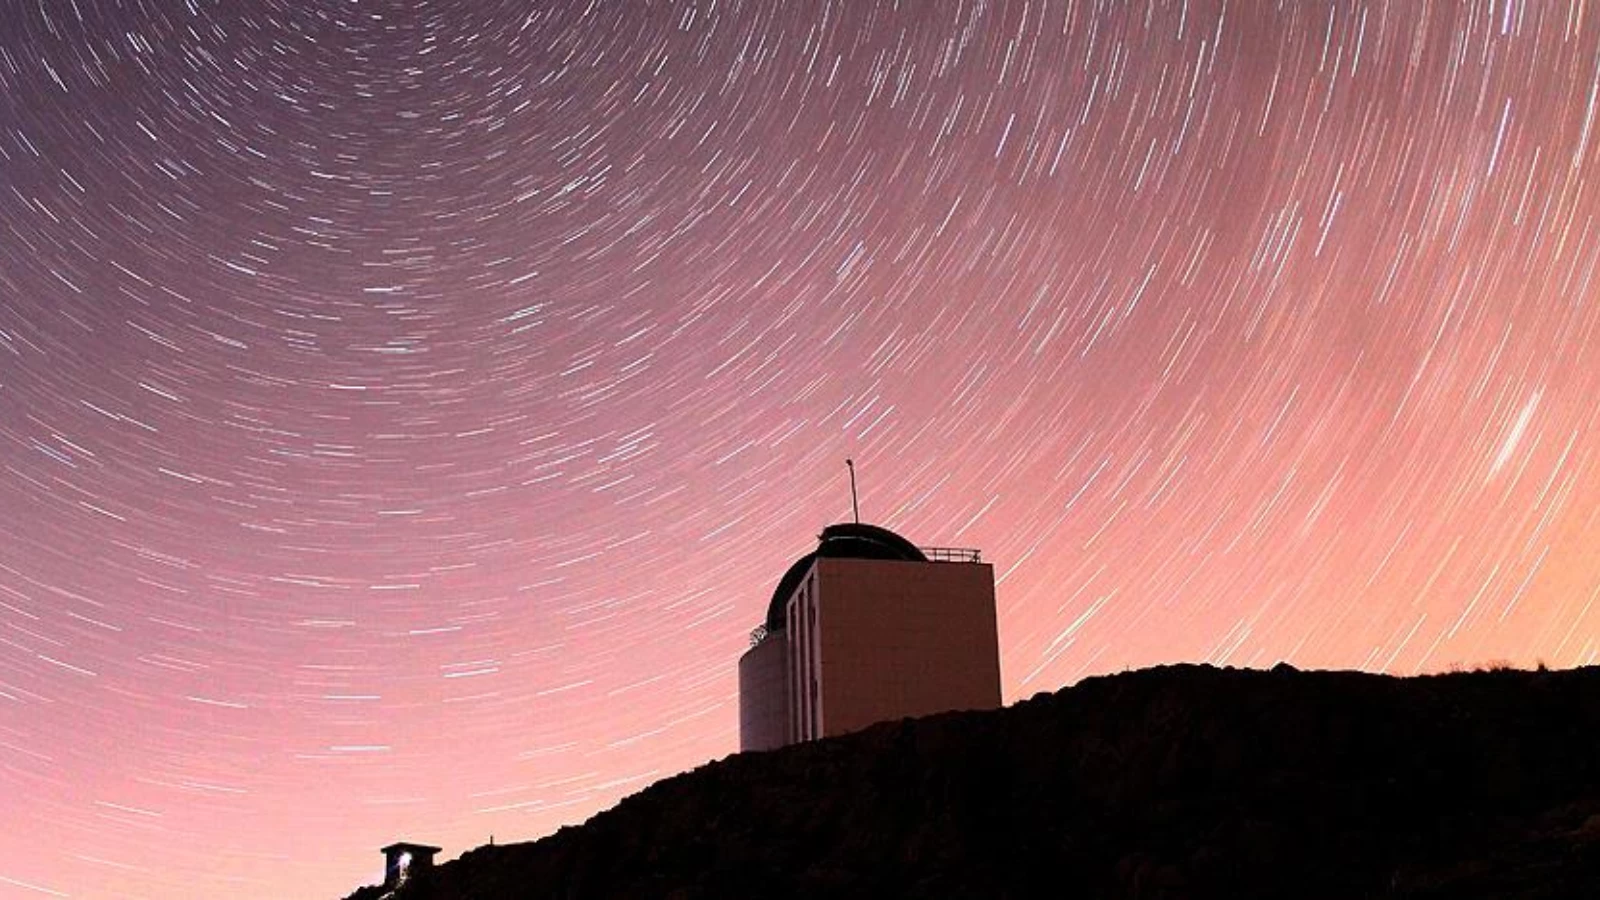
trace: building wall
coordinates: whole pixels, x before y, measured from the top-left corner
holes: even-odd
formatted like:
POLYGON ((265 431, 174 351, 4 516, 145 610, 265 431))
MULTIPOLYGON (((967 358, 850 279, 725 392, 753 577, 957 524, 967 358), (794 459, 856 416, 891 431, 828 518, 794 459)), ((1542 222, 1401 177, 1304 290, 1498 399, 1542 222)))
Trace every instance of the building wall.
POLYGON ((788 743, 786 729, 788 714, 786 699, 788 658, 785 635, 777 632, 746 652, 739 660, 740 717, 741 751, 750 751, 776 749, 788 743))
POLYGON ((386 853, 384 886, 389 887, 397 885, 404 878, 413 878, 432 868, 433 860, 433 853, 398 850, 386 853))
POLYGON ((928 563, 821 557, 801 589, 815 608, 813 667, 820 672, 817 708, 821 737, 845 733, 879 722, 952 710, 999 708, 1001 700, 993 566, 979 563, 928 563))
POLYGON ((789 716, 786 732, 788 743, 811 740, 822 736, 820 709, 820 643, 816 573, 814 567, 802 581, 786 605, 786 640, 788 649, 787 698, 789 716))

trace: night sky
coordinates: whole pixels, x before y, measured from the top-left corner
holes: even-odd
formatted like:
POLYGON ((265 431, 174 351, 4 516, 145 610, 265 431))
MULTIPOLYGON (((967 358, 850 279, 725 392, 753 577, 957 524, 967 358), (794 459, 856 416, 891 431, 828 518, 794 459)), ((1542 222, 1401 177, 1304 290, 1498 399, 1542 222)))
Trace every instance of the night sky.
POLYGON ((862 515, 924 544, 979 547, 996 568, 1007 701, 1097 674, 1173 661, 1427 672, 1494 662, 1578 666, 1600 658, 1600 7, 1571 2, 661 2, 436 0, 0 0, 0 897, 330 898, 382 877, 378 847, 400 838, 444 845, 446 859, 482 842, 532 839, 737 747, 735 665, 780 573, 850 508, 845 458, 860 471, 862 515))

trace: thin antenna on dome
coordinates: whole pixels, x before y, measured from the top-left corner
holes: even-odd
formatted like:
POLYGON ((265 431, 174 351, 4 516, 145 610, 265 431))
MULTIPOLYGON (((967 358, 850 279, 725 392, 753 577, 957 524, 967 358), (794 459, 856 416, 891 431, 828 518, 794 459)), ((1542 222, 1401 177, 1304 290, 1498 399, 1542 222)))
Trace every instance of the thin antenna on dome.
POLYGON ((856 481, 853 459, 847 458, 846 463, 849 473, 851 493, 852 512, 855 524, 859 524, 860 520, 856 481))

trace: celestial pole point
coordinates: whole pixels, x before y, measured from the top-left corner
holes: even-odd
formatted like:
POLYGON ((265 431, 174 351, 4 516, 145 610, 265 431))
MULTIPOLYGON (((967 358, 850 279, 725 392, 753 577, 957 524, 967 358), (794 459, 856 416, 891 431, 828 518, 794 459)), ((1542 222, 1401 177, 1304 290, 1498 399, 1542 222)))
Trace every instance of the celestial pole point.
POLYGON ((849 473, 851 493, 851 499, 853 519, 856 524, 860 523, 859 507, 858 505, 856 479, 853 459, 847 457, 846 462, 849 473))

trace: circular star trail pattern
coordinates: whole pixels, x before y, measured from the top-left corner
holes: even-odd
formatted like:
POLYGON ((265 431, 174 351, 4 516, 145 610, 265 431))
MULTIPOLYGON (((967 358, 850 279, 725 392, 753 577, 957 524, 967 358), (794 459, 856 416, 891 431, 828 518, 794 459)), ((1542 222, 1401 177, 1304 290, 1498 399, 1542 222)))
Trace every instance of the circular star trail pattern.
POLYGON ((1585 2, 656 2, 16 0, 0 25, 0 818, 0 894, 12 897, 334 897, 378 876, 377 847, 400 838, 465 847, 539 836, 736 746, 734 664, 778 574, 850 507, 844 458, 858 461, 864 516, 927 544, 979 547, 996 566, 1007 699, 1127 667, 1179 660, 1416 672, 1489 662, 1589 664, 1600 654, 1600 280, 1600 10, 1585 2))

